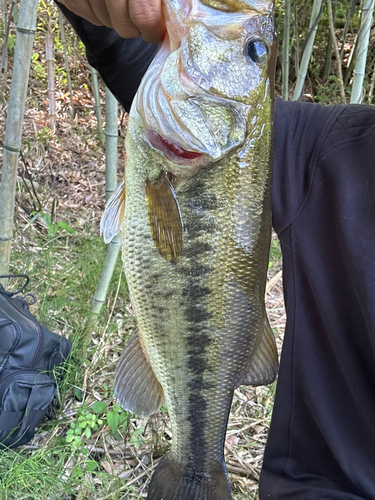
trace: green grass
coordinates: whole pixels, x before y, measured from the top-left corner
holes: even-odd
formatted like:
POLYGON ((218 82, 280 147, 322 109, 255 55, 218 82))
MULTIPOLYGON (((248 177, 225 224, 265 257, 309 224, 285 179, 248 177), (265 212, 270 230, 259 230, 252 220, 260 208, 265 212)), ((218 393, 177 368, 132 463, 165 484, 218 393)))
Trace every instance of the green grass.
POLYGON ((4 451, 0 453, 0 498, 6 500, 15 499, 20 500, 56 498, 68 498, 71 493, 79 488, 77 473, 66 476, 64 469, 67 449, 56 446, 53 450, 42 448, 33 452, 4 451))
MULTIPOLYGON (((102 397, 104 412, 98 415, 88 407, 93 403, 91 380, 85 382, 85 377, 97 377, 107 370, 108 361, 98 354, 97 349, 104 332, 104 339, 114 337, 118 344, 121 333, 115 321, 107 322, 113 307, 113 317, 121 317, 128 303, 128 290, 123 276, 121 259, 118 260, 106 302, 99 316, 93 337, 93 344, 83 352, 86 321, 89 316, 91 301, 103 265, 106 249, 100 237, 91 233, 72 235, 62 234, 52 237, 41 236, 28 226, 26 231, 17 235, 15 248, 12 254, 11 272, 29 274, 30 282, 26 291, 35 294, 39 300, 32 311, 50 330, 68 337, 73 345, 71 356, 65 368, 64 380, 59 386, 60 399, 69 405, 57 412, 56 419, 44 422, 37 432, 35 446, 18 450, 0 451, 0 498, 5 500, 12 499, 54 500, 99 498, 115 500, 125 498, 124 481, 107 474, 101 466, 100 457, 89 453, 88 448, 97 441, 99 432, 103 436, 117 432, 116 438, 121 442, 116 425, 124 432, 125 416, 113 410, 112 392, 109 387, 113 374, 106 383, 96 384, 97 397, 102 397), (70 429, 76 427, 82 434, 81 447, 67 438, 70 429), (95 428, 89 430, 87 415, 92 419, 95 428), (119 282, 119 291, 114 308, 113 305, 119 282), (82 388, 86 382, 87 394, 82 388)), ((130 328, 134 325, 134 321, 130 320, 130 328)))
POLYGON ((277 238, 273 238, 271 241, 270 254, 270 260, 272 261, 276 261, 280 262, 282 257, 280 245, 279 241, 277 238))
MULTIPOLYGON (((39 320, 51 328, 55 327, 56 321, 66 323, 65 317, 69 319, 69 329, 79 327, 83 316, 87 314, 90 308, 91 300, 101 271, 105 256, 105 246, 100 236, 89 235, 57 236, 49 239, 37 238, 30 247, 29 251, 15 249, 12 255, 12 271, 29 275, 31 280, 27 291, 31 291, 38 296, 39 301, 38 314, 39 320)), ((121 270, 121 263, 119 258, 110 288, 109 299, 116 290, 121 270)), ((125 279, 122 283, 119 295, 119 300, 126 300, 128 296, 125 279)), ((109 310, 104 306, 100 319, 106 318, 109 310)))
MULTIPOLYGON (((35 226, 19 227, 12 256, 11 272, 28 274, 31 280, 27 290, 35 294, 39 300, 31 311, 50 329, 69 338, 73 344, 72 355, 65 368, 64 380, 59 385, 59 395, 63 404, 53 421, 44 420, 31 444, 19 450, 0 451, 0 500, 139 500, 144 497, 146 480, 152 473, 147 464, 139 468, 141 458, 162 456, 171 444, 164 431, 168 419, 165 412, 147 421, 137 419, 120 409, 113 400, 113 373, 126 336, 134 330, 135 320, 126 312, 129 305, 128 291, 119 258, 106 301, 100 314, 90 345, 84 348, 85 328, 92 298, 105 259, 105 245, 91 227, 85 227, 72 236, 60 230, 55 236, 40 235, 35 226)), ((248 402, 234 401, 233 410, 246 416, 245 423, 252 419, 261 420, 269 426, 275 388, 274 384, 268 387, 254 389, 248 402)), ((274 239, 271 246, 270 259, 273 273, 279 268, 281 255, 278 241, 274 239)), ((249 432, 242 445, 244 452, 259 445, 249 432)), ((243 498, 241 492, 234 487, 234 498, 243 498)))

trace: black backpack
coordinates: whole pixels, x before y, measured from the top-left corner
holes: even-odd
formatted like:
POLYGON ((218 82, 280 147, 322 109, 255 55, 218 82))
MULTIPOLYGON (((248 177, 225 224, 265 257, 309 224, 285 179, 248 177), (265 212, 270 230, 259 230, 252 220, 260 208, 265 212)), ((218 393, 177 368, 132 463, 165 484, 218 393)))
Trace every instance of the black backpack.
POLYGON ((19 277, 27 279, 25 285, 19 290, 15 292, 8 292, 0 283, 0 449, 7 447, 19 446, 30 441, 35 432, 35 428, 47 414, 51 415, 53 406, 57 404, 55 376, 61 377, 62 372, 61 367, 66 360, 71 349, 70 341, 50 331, 37 320, 28 310, 28 304, 35 303, 36 299, 31 293, 24 297, 17 295, 28 285, 29 277, 22 275, 7 275, 0 278, 8 278, 19 277), (27 301, 30 297, 34 302, 27 301))

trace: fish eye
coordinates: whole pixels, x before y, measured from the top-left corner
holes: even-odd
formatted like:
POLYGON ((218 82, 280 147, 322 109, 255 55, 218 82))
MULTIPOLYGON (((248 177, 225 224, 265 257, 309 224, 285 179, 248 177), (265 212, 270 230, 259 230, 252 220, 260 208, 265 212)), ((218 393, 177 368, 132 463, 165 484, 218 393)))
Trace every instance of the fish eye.
POLYGON ((268 48, 266 44, 262 40, 258 39, 253 39, 248 42, 246 48, 246 53, 251 59, 254 63, 261 64, 267 62, 268 58, 268 48))

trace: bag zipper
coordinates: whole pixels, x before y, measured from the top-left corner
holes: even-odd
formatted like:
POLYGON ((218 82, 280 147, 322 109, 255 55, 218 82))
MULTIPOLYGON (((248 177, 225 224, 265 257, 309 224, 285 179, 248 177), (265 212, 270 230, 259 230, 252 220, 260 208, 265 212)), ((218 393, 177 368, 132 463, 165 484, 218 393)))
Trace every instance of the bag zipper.
POLYGON ((35 324, 30 320, 29 321, 36 327, 39 336, 37 348, 33 359, 31 365, 31 367, 35 367, 35 365, 36 365, 41 352, 42 352, 44 345, 44 334, 42 329, 39 325, 35 324))
MULTIPOLYGON (((42 372, 39 372, 35 370, 24 370, 20 369, 15 371, 17 372, 9 375, 3 380, 1 381, 0 386, 0 391, 2 387, 8 383, 8 381, 12 379, 12 378, 16 378, 20 376, 22 376, 26 374, 36 374, 36 378, 40 375, 44 374, 44 375, 48 376, 42 372)), ((51 382, 54 382, 51 380, 50 378, 51 382)))

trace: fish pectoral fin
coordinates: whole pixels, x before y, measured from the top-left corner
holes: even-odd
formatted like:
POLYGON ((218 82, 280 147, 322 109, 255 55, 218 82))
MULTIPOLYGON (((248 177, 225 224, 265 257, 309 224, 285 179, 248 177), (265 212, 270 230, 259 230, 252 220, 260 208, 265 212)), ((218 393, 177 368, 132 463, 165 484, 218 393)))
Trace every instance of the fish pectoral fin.
POLYGON ((172 185, 168 178, 167 173, 163 173, 159 180, 153 184, 150 182, 146 182, 146 197, 150 228, 154 242, 159 253, 163 257, 169 262, 175 264, 179 261, 182 245, 182 239, 183 227, 179 205, 172 185))
POLYGON ((278 370, 278 356, 277 349, 273 333, 267 317, 265 317, 264 324, 264 329, 261 341, 253 353, 251 360, 249 369, 241 383, 241 385, 253 385, 255 386, 271 384, 276 378, 278 370))
POLYGON ((120 233, 124 216, 125 208, 125 182, 123 181, 118 186, 106 204, 105 210, 101 219, 100 228, 100 234, 103 235, 104 242, 107 244, 111 242, 116 235, 120 233))
POLYGON ((164 402, 164 392, 153 371, 142 348, 139 333, 132 336, 128 341, 118 363, 115 374, 114 387, 114 394, 120 406, 126 410, 136 414, 141 417, 147 417, 158 411, 164 402))

